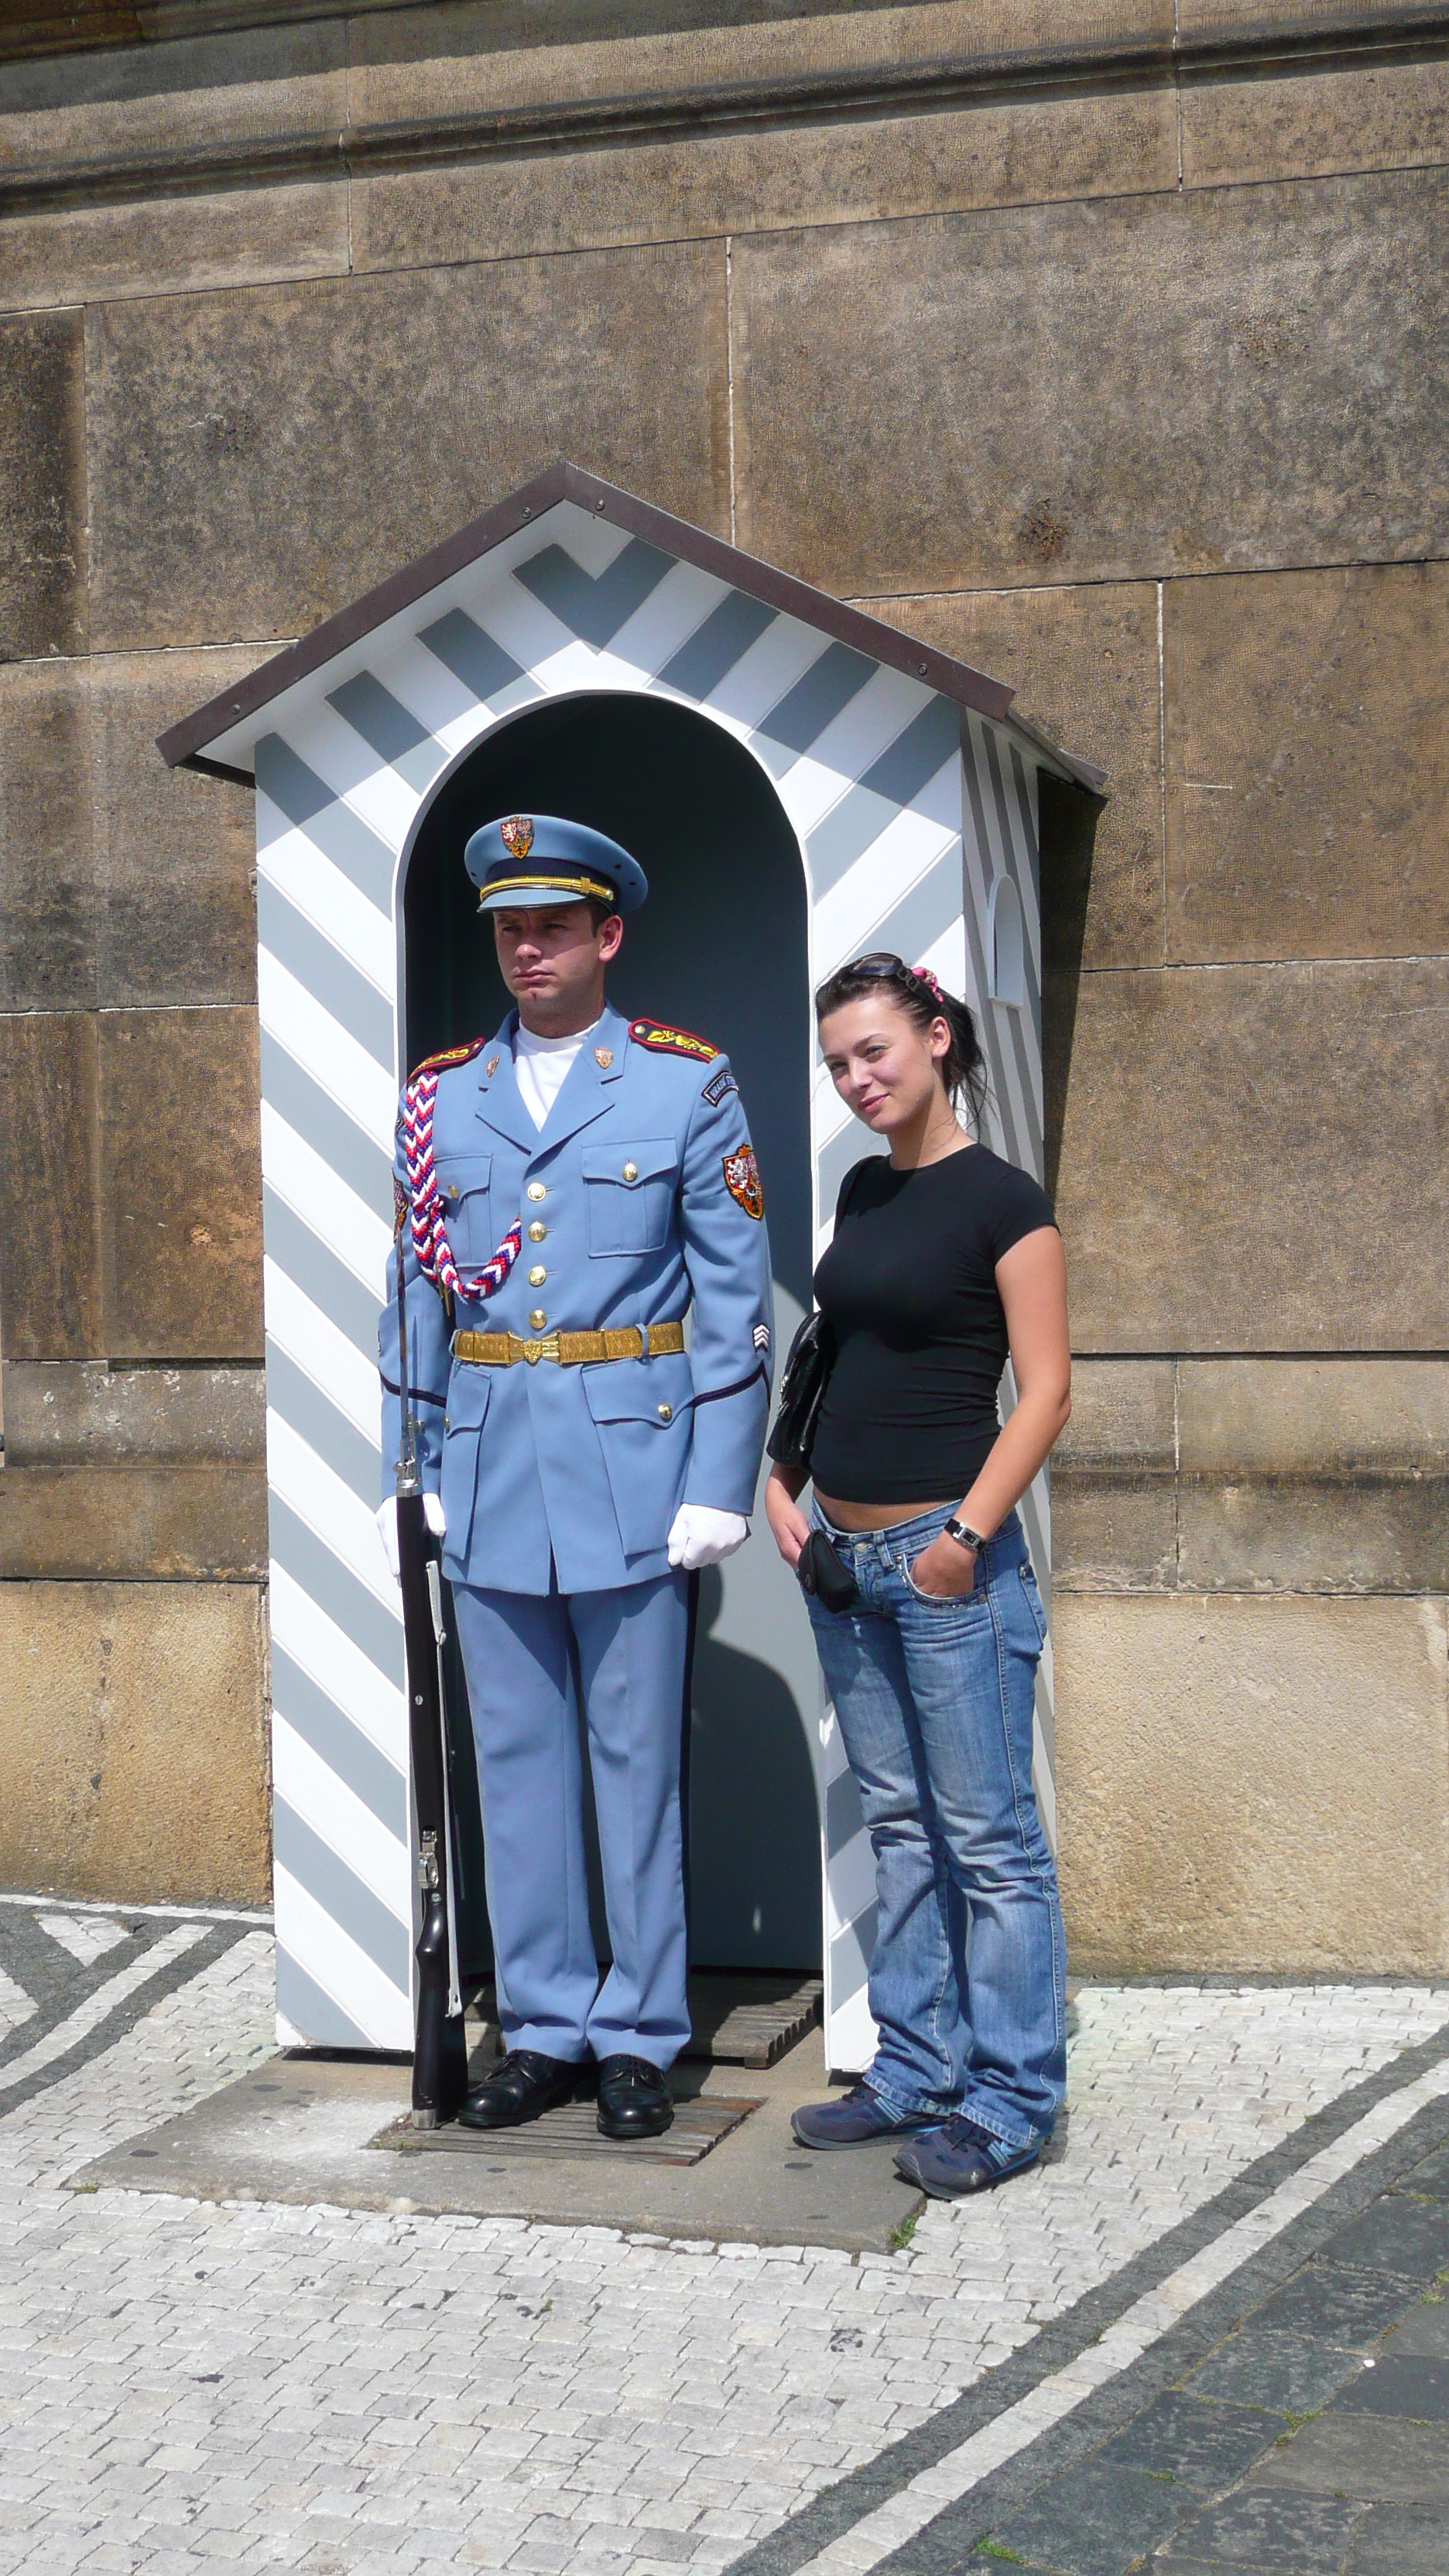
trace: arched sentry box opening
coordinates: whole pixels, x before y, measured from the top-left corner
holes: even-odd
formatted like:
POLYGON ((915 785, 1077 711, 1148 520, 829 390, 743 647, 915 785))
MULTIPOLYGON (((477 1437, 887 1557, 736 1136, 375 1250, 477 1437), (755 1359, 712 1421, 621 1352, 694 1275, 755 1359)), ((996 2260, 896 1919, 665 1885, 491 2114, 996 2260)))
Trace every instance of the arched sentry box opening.
MULTIPOLYGON (((509 718, 462 758, 423 812, 406 857, 400 976, 406 999, 405 1062, 498 1025, 509 1004, 459 851, 478 818, 508 811, 557 810, 615 836, 639 858, 650 881, 650 901, 631 921, 609 990, 620 1009, 697 1029, 728 1052, 742 1087, 766 1193, 780 1333, 809 1305, 812 1233, 809 1110, 810 1048, 806 885, 800 848, 766 768, 709 716, 670 700, 618 691, 551 700, 509 718)), ((812 1651, 789 1577, 772 1550, 754 1548, 702 1578, 690 1729, 691 1963, 700 1968, 818 1970, 821 1960, 817 1806, 810 1750, 818 1692, 812 1651)), ((601 1946, 606 1932, 596 1881, 594 1920, 601 1946)))
MULTIPOLYGON (((614 987, 623 1007, 684 1021, 728 1047, 740 1074, 769 1196, 781 1344, 801 1311, 843 1174, 866 1143, 815 1063, 810 988, 854 953, 885 946, 928 965, 979 1009, 993 1087, 987 1140, 1039 1177, 1043 1169, 1039 843, 1042 779, 1097 791, 1102 780, 1012 715, 1009 689, 571 467, 558 466, 162 737, 164 756, 257 784, 279 2017, 287 2040, 391 2049, 410 2046, 414 1876, 399 1606, 373 1522, 381 1471, 375 1328, 391 1227, 391 1137, 399 1079, 422 1052, 497 1024, 503 1001, 460 865, 466 831, 492 811, 533 806, 597 823, 637 851, 652 881, 614 987), (996 1009, 1004 882, 1017 909, 1016 1009, 996 1009)), ((870 2055, 865 1973, 874 1931, 872 1856, 798 1602, 765 1537, 705 1586, 694 1705, 694 1955, 711 1966, 825 1965, 828 2057, 842 2071, 870 2055), (800 1856, 807 1837, 823 1858, 823 1904, 800 1856)), ((1039 1692, 1038 1782, 1052 1826, 1050 1659, 1039 1692)), ((1023 1508, 1044 1585, 1051 1558, 1044 1477, 1023 1508)))

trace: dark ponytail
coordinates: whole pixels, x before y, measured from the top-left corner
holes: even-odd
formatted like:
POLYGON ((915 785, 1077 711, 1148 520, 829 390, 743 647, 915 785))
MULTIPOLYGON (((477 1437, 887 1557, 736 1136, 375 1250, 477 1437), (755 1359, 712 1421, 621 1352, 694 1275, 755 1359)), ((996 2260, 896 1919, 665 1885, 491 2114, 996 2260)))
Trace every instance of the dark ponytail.
POLYGON ((815 998, 817 1022, 840 1007, 884 989, 924 1034, 939 1017, 947 1022, 952 1044, 939 1067, 947 1095, 954 1109, 964 1099, 975 1127, 980 1130, 988 1094, 986 1065, 973 1013, 965 1002, 945 992, 928 972, 910 967, 894 953, 874 952, 843 965, 818 988, 815 998))

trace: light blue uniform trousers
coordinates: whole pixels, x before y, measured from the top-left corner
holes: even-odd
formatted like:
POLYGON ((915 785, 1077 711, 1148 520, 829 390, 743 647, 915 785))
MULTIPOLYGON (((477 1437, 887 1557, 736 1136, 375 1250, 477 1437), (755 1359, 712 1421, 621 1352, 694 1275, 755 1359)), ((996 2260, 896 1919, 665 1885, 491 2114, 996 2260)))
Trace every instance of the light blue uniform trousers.
POLYGON ((533 1595, 453 1585, 455 1613, 468 1683, 482 1803, 488 1903, 495 1948, 500 2016, 506 2044, 569 2060, 627 2052, 667 2069, 689 2036, 681 1783, 683 1707, 689 1624, 689 1576, 677 1572, 635 1585, 595 1592, 533 1595), (613 1965, 600 1987, 588 1905, 578 1710, 585 1713, 613 1965))

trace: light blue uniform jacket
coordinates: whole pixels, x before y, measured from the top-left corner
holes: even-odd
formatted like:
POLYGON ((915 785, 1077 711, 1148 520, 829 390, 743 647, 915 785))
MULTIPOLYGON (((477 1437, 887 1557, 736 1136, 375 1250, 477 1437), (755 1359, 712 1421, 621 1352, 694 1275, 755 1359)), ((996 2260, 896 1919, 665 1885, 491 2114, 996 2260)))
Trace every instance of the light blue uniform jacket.
MULTIPOLYGON (((453 1251, 465 1278, 489 1259, 521 1215, 524 1243, 508 1279, 492 1298, 457 1302, 455 1326, 522 1336, 690 1318, 686 1354, 576 1366, 543 1359, 501 1367, 454 1361, 442 1298, 418 1269, 406 1226, 401 1243, 424 1489, 440 1491, 448 1524, 442 1564, 450 1581, 521 1594, 548 1593, 552 1561, 563 1593, 620 1589, 666 1573, 668 1529, 682 1501, 743 1514, 752 1509, 768 1414, 772 1289, 766 1226, 727 1187, 724 1164, 748 1139, 742 1103, 723 1054, 705 1062, 631 1041, 628 1022, 611 1007, 579 1052, 540 1132, 521 1099, 513 1066, 514 1013, 489 1045, 439 1075, 433 1148, 453 1251), (546 1226, 542 1242, 527 1240, 530 1221, 546 1226)), ((385 1493, 399 1448, 395 1253, 380 1327, 385 1493)))

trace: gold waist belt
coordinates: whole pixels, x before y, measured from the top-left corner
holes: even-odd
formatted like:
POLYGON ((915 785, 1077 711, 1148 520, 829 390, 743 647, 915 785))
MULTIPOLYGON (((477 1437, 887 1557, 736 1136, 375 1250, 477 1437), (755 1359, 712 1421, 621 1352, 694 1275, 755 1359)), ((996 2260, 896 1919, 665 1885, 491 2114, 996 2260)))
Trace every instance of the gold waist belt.
POLYGON ((567 1366, 683 1353, 684 1338, 682 1321, 668 1321, 649 1325, 647 1331, 634 1326, 587 1331, 561 1331, 540 1339, 526 1339, 510 1332, 482 1333, 459 1329, 452 1338, 453 1357, 467 1363, 509 1367, 523 1360, 534 1365, 541 1357, 567 1366))

